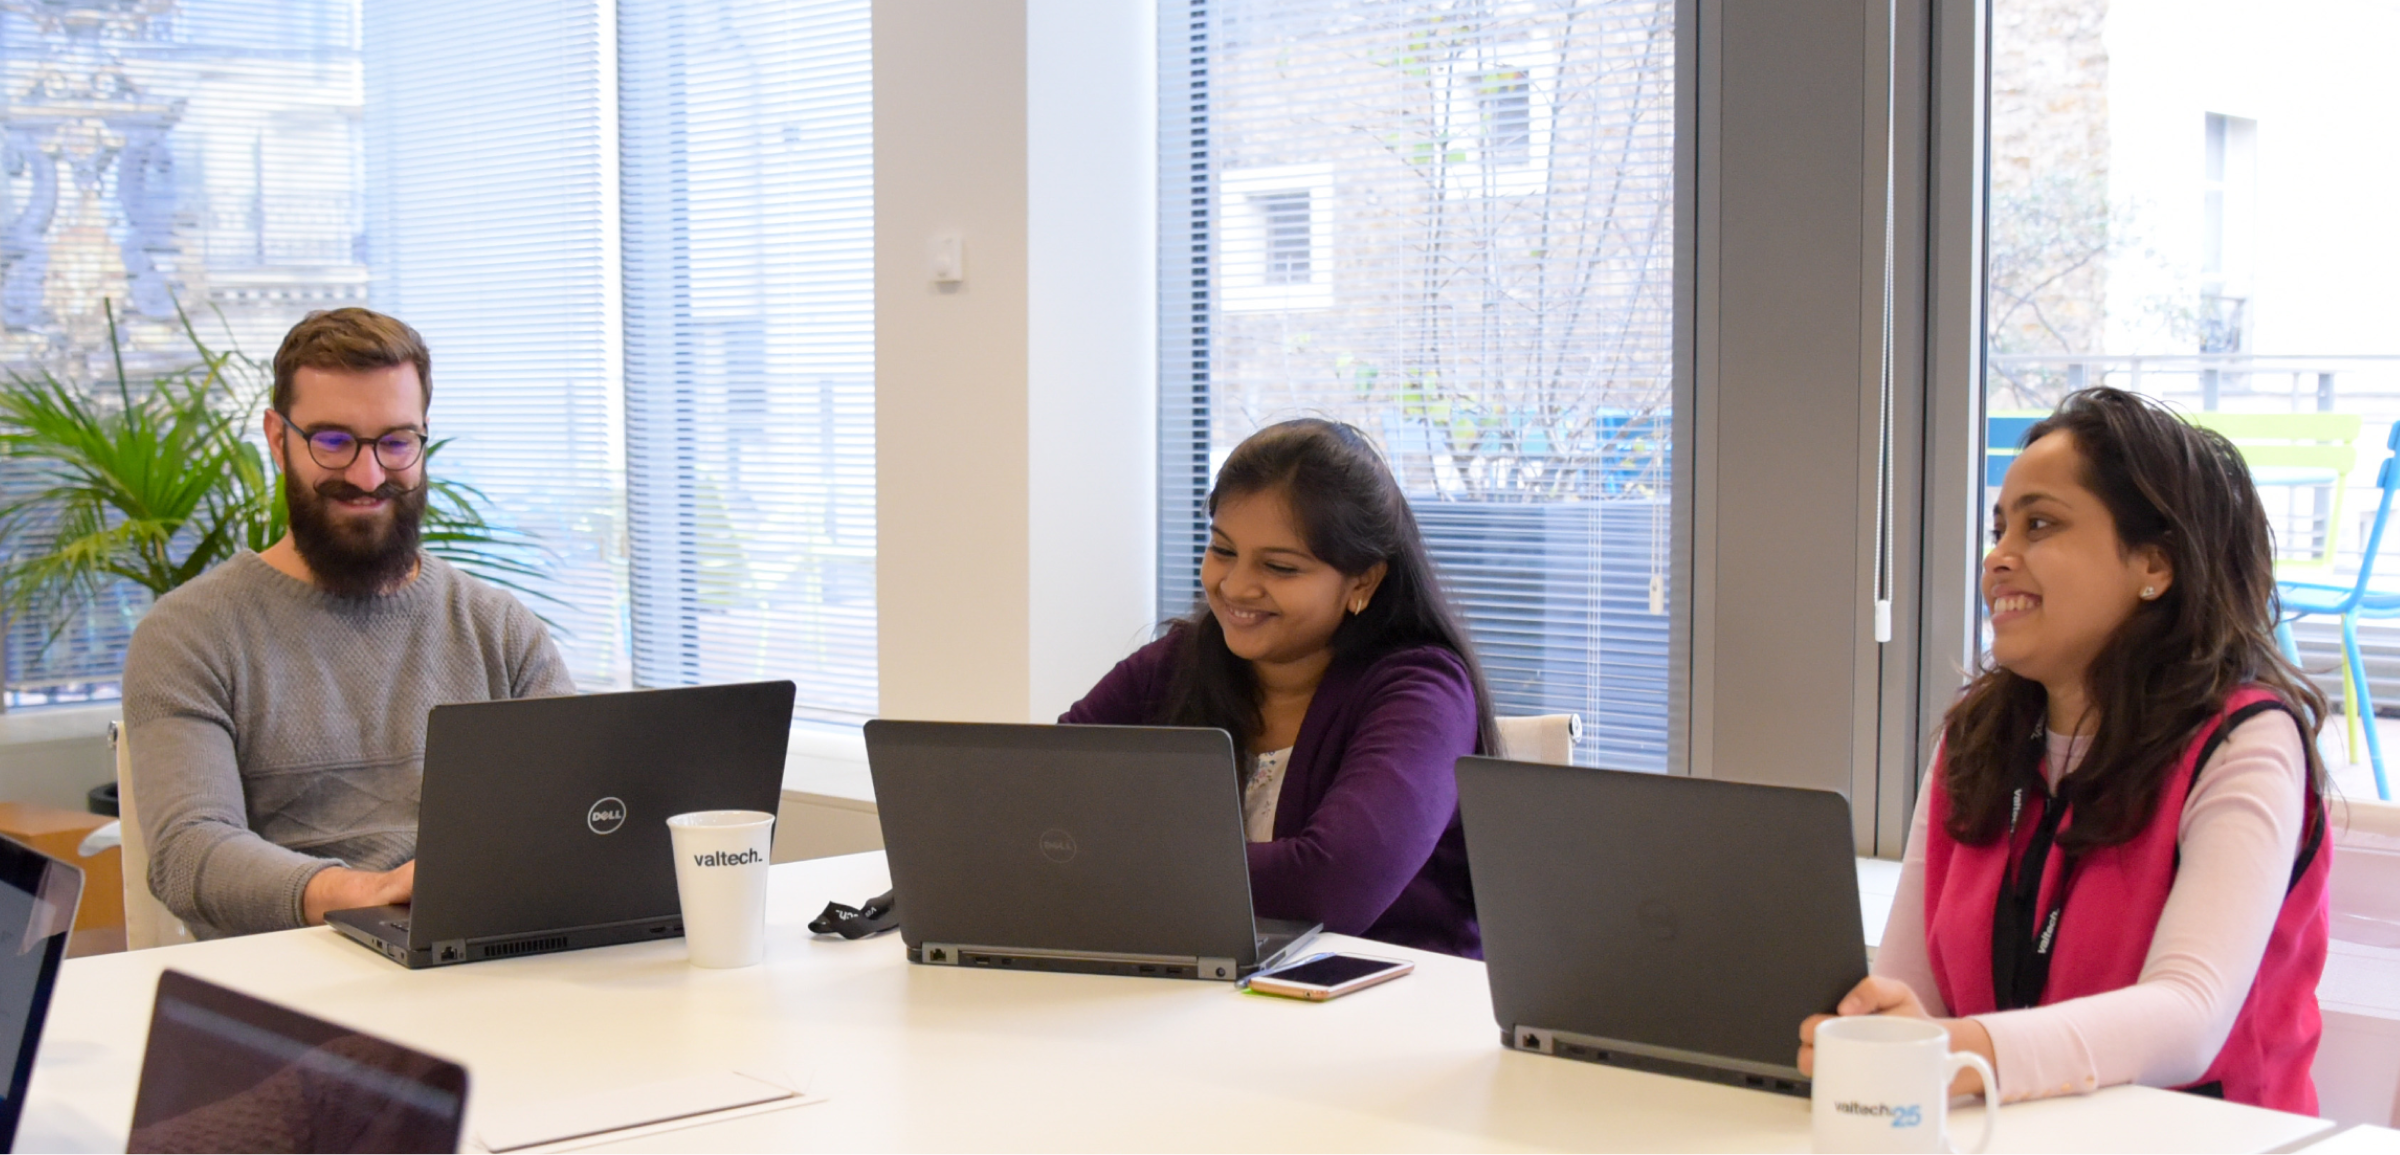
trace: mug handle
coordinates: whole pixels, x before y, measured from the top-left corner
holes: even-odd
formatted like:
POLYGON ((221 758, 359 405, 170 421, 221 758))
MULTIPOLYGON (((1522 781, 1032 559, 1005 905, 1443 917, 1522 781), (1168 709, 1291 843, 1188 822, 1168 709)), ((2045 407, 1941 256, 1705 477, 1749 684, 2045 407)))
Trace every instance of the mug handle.
MULTIPOLYGON (((1992 1067, 1982 1056, 1969 1052, 1952 1052, 1946 1058, 1943 1080, 1944 1092, 1962 1069, 1972 1067, 1981 1079, 1986 1104, 1981 1135, 1977 1143, 1965 1155, 1980 1155, 1987 1150, 1993 1139, 2000 1104, 1997 1092, 1997 1081, 1992 1067)), ((1946 1149, 1956 1155, 1960 1152, 1945 1129, 1943 1140, 1946 1149)))

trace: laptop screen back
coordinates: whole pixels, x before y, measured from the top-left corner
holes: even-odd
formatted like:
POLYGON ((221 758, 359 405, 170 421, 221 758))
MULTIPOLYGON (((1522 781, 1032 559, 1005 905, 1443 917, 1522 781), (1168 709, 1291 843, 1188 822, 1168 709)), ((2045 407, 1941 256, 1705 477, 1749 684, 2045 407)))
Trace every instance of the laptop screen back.
POLYGON ((135 1152, 204 1151, 440 1152, 459 1151, 467 1084, 467 1073, 458 1065, 170 970, 162 973, 136 1100, 129 1150, 135 1152))
POLYGON ((5 1100, 0 1102, 0 1143, 13 1142, 52 990, 64 956, 82 885, 81 871, 15 842, 0 838, 0 1064, 10 1074, 5 1100))
POLYGON ((789 680, 438 706, 429 713, 411 933, 416 944, 674 918, 680 910, 666 819, 681 812, 728 809, 777 811, 796 687, 789 680))
POLYGON ((1013 725, 873 720, 864 729, 892 881, 904 912, 902 933, 911 948, 928 941, 1030 949, 1232 958, 1246 966, 1258 959, 1233 745, 1223 730, 1138 727, 1013 725))
POLYGON ((1796 1078, 1797 1027, 1808 1014, 1827 1012, 1867 973, 1848 803, 1832 792, 1468 757, 1458 767, 1465 830, 1496 1018, 1503 1029, 1541 1028, 1775 1068, 1796 1078))

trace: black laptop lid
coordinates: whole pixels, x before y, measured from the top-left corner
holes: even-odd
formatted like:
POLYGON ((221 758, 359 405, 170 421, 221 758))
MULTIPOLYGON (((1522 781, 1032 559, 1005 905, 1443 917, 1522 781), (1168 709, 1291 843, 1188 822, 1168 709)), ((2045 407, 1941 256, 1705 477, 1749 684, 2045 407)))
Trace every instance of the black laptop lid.
POLYGON ((134 1152, 218 1151, 453 1152, 459 1149, 468 1079, 462 1066, 171 970, 161 973, 127 1148, 134 1152))
POLYGON ((795 692, 791 681, 770 682, 448 705, 432 709, 428 723, 411 934, 414 944, 605 925, 675 915, 679 908, 666 817, 713 808, 776 812, 795 692))
POLYGON ((1243 966, 1257 962, 1235 756, 1230 736, 1218 729, 977 724, 875 720, 865 724, 866 744, 904 938, 912 948, 926 941, 1032 949, 1233 958, 1243 966))
POLYGON ((0 1145, 11 1149, 55 982, 65 953, 83 882, 82 871, 14 841, 0 837, 0 1061, 9 1074, 5 1100, 0 1100, 0 1145))
POLYGON ((1867 973, 1848 802, 1829 792, 1470 757, 1457 764, 1463 817, 1496 1020, 1502 1028, 1536 1027, 1787 1068, 1795 1062, 1798 1024, 1808 1015, 1828 1011, 1867 973))

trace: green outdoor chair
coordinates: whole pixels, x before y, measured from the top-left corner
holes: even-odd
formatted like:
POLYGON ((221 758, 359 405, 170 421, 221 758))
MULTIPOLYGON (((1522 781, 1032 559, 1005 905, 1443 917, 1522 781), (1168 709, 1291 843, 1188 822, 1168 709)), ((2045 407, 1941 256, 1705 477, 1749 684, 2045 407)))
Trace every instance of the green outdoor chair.
POLYGON ((2358 459, 2357 443, 2364 420, 2354 413, 2233 413, 2210 411, 2184 414, 2189 423, 2224 434, 2240 451, 2257 486, 2331 487, 2331 499, 2325 514, 2326 531, 2317 538, 2315 552, 2302 555, 2283 554, 2277 558, 2278 577, 2321 575, 2332 570, 2340 537, 2341 517, 2349 477, 2358 459))

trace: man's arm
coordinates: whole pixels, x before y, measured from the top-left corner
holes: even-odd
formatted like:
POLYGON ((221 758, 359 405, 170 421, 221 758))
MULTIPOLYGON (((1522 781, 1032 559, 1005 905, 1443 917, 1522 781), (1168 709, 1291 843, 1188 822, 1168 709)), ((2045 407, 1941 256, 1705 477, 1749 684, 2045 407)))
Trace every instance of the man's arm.
POLYGON ((137 630, 128 652, 124 685, 131 786, 150 854, 148 887, 170 910, 203 933, 240 934, 304 926, 303 895, 313 877, 341 864, 276 846, 250 830, 236 753, 230 675, 222 665, 209 660, 199 631, 179 615, 154 611, 137 630))
POLYGON ((509 697, 514 698, 565 696, 577 694, 577 688, 545 624, 512 597, 509 601, 508 639, 511 676, 509 697))

